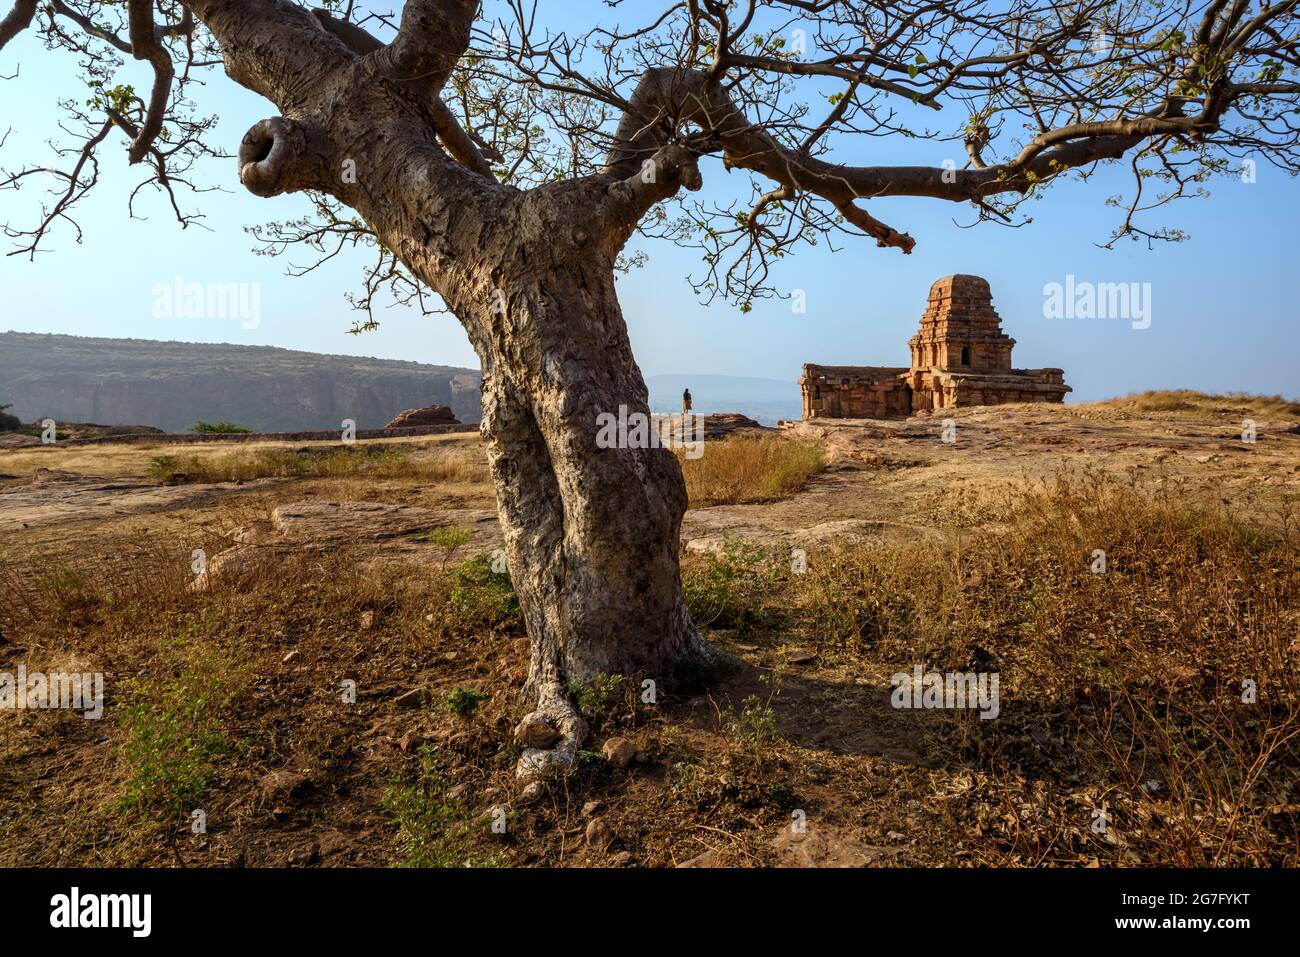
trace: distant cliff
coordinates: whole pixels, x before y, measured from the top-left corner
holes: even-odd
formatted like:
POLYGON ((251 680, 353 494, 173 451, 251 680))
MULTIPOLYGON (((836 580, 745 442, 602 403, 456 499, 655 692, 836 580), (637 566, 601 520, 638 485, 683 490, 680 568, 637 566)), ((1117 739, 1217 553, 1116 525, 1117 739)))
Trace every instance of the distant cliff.
POLYGON ((148 425, 179 432, 201 421, 228 421, 260 431, 295 431, 338 428, 343 419, 354 419, 359 429, 382 427, 401 410, 437 404, 448 405, 462 422, 478 422, 481 412, 478 371, 413 362, 309 353, 272 347, 115 339, 9 332, 0 334, 0 403, 13 403, 9 412, 28 422, 45 418, 110 425, 148 425))

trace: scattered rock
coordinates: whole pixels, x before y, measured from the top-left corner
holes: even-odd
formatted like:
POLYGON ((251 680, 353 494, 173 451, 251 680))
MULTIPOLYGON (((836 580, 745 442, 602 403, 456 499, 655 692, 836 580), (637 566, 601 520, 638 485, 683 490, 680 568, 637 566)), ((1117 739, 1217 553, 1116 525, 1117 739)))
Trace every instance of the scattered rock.
POLYGON ((625 867, 632 863, 633 859, 633 855, 627 851, 621 851, 612 855, 609 860, 609 866, 614 867, 625 867))
POLYGON ((630 741, 622 737, 613 737, 606 740, 602 748, 602 752, 607 762, 612 766, 619 769, 626 768, 632 761, 637 751, 630 741))
POLYGON ((395 699, 395 703, 398 707, 407 708, 413 708, 421 705, 424 689, 420 688, 416 688, 404 693, 395 699))
POLYGON ((555 728, 538 712, 533 712, 525 716, 516 728, 514 734, 516 741, 526 747, 545 750, 550 748, 562 738, 561 733, 555 728))
POLYGON ((287 770, 281 770, 268 773, 259 782, 259 789, 264 799, 271 800, 281 800, 291 798, 306 787, 308 780, 305 776, 299 773, 287 770))
POLYGON ((812 662, 816 659, 817 655, 814 651, 802 648, 796 648, 789 651, 787 655, 788 661, 793 664, 807 664, 812 662))
POLYGON ((885 866, 894 862, 903 849, 878 847, 864 844, 830 827, 810 825, 803 833, 797 833, 786 827, 772 840, 778 867, 852 867, 885 866))
POLYGON ((715 868, 724 866, 724 862, 719 852, 710 849, 703 852, 695 857, 675 865, 680 868, 715 868))
POLYGON ((521 806, 525 806, 534 803, 542 797, 544 790, 542 783, 539 781, 533 781, 525 786, 518 797, 516 803, 521 806))
POLYGON ((451 800, 459 800, 466 792, 469 788, 469 782, 463 782, 455 785, 447 791, 447 798, 451 800))
POLYGON ((374 622, 374 610, 366 610, 361 615, 359 621, 359 628, 364 631, 372 629, 374 622))
POLYGON ((585 803, 581 810, 581 815, 587 818, 594 817, 602 808, 601 802, 592 800, 585 803))
POLYGON ((283 656, 282 663, 286 664, 298 657, 299 653, 298 649, 293 649, 283 656))
POLYGON ((616 839, 614 832, 602 818, 596 817, 591 820, 586 827, 585 838, 588 846, 601 851, 607 850, 616 839))
POLYGON ((308 866, 319 862, 320 856, 320 844, 313 841, 309 846, 297 848, 289 852, 287 861, 290 866, 308 866))
MULTIPOLYGON (((776 430, 762 425, 757 421, 738 413, 715 413, 704 417, 704 437, 706 441, 735 435, 748 436, 760 436, 766 434, 775 434, 776 430)), ((687 440, 693 437, 688 433, 687 440)))

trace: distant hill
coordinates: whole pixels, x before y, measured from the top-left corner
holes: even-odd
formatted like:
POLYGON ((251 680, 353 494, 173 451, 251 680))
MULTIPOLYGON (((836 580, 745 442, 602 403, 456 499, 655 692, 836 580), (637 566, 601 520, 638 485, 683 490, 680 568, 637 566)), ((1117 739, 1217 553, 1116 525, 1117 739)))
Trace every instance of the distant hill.
POLYGON ((802 413, 802 400, 799 387, 793 379, 788 381, 775 379, 716 375, 665 374, 647 377, 651 411, 656 412, 680 412, 682 391, 688 387, 692 393, 693 410, 706 415, 721 412, 737 412, 750 417, 765 425, 774 425, 778 419, 799 419, 802 413))
POLYGON ((413 362, 304 352, 272 347, 84 337, 12 332, 0 333, 0 403, 13 403, 9 412, 29 423, 43 418, 110 425, 150 425, 172 432, 185 430, 199 421, 228 421, 260 431, 297 431, 338 428, 344 418, 355 419, 358 429, 382 427, 401 410, 436 404, 448 405, 462 422, 477 422, 481 415, 479 371, 413 362))

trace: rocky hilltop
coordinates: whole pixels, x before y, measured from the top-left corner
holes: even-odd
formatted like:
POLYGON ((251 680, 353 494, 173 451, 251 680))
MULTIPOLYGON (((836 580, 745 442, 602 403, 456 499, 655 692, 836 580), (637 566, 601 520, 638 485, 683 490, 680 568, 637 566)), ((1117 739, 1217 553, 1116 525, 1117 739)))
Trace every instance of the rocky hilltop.
POLYGON ((447 406, 462 423, 480 420, 480 374, 474 370, 404 361, 309 353, 272 347, 103 338, 14 332, 0 333, 0 403, 13 403, 10 412, 29 422, 49 417, 61 421, 152 425, 168 431, 183 431, 199 421, 228 421, 259 431, 291 431, 338 428, 343 419, 354 419, 359 429, 382 427, 402 410, 437 405, 447 406))

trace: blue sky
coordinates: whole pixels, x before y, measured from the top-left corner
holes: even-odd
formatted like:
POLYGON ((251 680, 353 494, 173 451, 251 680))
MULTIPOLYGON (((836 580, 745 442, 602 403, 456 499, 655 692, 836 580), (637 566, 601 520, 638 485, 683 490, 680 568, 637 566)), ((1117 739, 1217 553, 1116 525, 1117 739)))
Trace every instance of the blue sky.
MULTIPOLYGON (((1300 218, 1300 182, 1260 162, 1254 184, 1227 176, 1211 184, 1212 196, 1168 208, 1157 222, 1184 229, 1192 238, 1181 244, 1124 243, 1114 251, 1099 249, 1118 219, 1104 199, 1129 185, 1117 171, 1102 171, 1088 183, 1060 183, 1026 207, 1035 221, 1017 230, 986 224, 962 230, 973 217, 969 208, 927 199, 881 199, 870 204, 873 214, 918 239, 913 255, 876 248, 870 240, 843 238, 840 251, 806 248, 782 264, 775 277, 782 288, 805 290, 808 311, 796 315, 785 301, 759 302, 748 316, 729 304, 700 305, 683 277, 699 263, 699 252, 648 242, 649 264, 620 279, 620 295, 643 372, 757 376, 794 381, 802 363, 907 365, 906 339, 914 333, 931 281, 957 271, 987 277, 1007 332, 1018 340, 1014 358, 1018 367, 1061 366, 1078 402, 1157 387, 1300 394, 1300 284, 1293 235, 1300 218), (1135 330, 1127 320, 1045 319, 1043 287, 1073 274, 1078 281, 1151 283, 1151 327, 1135 330)), ((356 337, 346 334, 354 315, 342 295, 357 288, 361 260, 340 259, 304 279, 284 279, 285 260, 255 256, 247 225, 299 215, 307 208, 302 197, 255 198, 238 185, 233 160, 209 162, 199 179, 229 191, 199 197, 209 230, 180 229, 160 197, 139 204, 145 223, 126 217, 126 193, 136 181, 119 140, 101 151, 101 184, 79 211, 83 242, 64 224, 35 263, 19 256, 0 257, 0 329, 102 336, 256 344, 477 367, 477 361, 455 319, 398 308, 383 311, 381 330, 356 337), (237 320, 155 319, 152 289, 180 275, 187 281, 261 283, 261 323, 244 330, 237 320)), ((56 134, 57 98, 85 95, 74 58, 48 55, 30 32, 11 43, 0 57, 0 73, 22 72, 2 85, 9 138, 0 154, 2 168, 53 161, 44 141, 56 134)), ((248 125, 275 112, 271 105, 214 72, 199 107, 222 116, 215 136, 232 153, 248 125)), ((948 144, 870 140, 844 148, 850 162, 939 164, 954 152, 948 144)), ((0 194, 0 219, 26 227, 39 207, 35 189, 0 194)), ((707 192, 748 196, 747 180, 710 161, 704 165, 707 192)))

